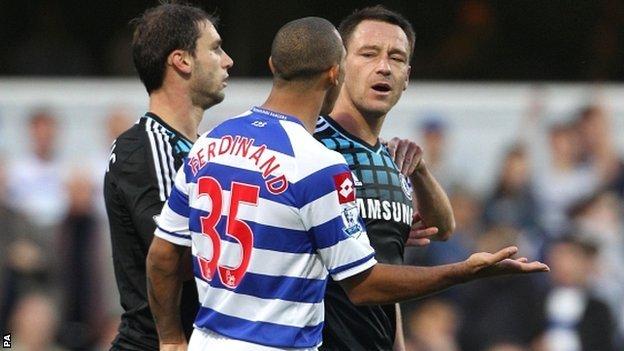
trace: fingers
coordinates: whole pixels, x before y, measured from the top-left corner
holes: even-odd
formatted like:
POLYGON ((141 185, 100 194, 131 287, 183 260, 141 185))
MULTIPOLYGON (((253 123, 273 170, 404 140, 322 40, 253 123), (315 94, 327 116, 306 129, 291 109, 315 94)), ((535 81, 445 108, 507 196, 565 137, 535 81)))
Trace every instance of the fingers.
POLYGON ((396 137, 387 142, 387 147, 389 152, 400 172, 406 176, 411 175, 421 163, 422 159, 422 148, 417 144, 407 139, 400 139, 396 137))
POLYGON ((415 229, 411 230, 409 234, 409 238, 412 239, 424 238, 432 236, 438 233, 438 231, 439 231, 437 227, 427 227, 429 228, 419 229, 415 229))
POLYGON ((500 270, 497 274, 499 275, 504 274, 517 274, 528 273, 549 272, 550 268, 545 264, 539 261, 527 262, 527 259, 523 257, 519 259, 505 259, 497 263, 496 266, 498 266, 500 270))
POLYGON ((395 152, 394 160, 396 165, 398 169, 402 171, 404 166, 405 158, 407 151, 404 145, 403 144, 403 140, 401 140, 397 146, 397 148, 395 152))
POLYGON ((541 262, 537 261, 532 261, 534 262, 526 263, 522 263, 521 266, 522 272, 526 273, 543 272, 549 272, 550 268, 545 264, 541 262))
POLYGON ((408 147, 405 156, 403 165, 401 171, 405 176, 409 176, 415 169, 417 165, 420 161, 420 157, 417 157, 417 153, 419 148, 420 147, 417 146, 413 147, 408 147))
POLYGON ((410 166, 405 175, 409 176, 409 175, 413 174, 420 165, 422 161, 422 154, 418 155, 415 155, 410 163, 410 166))
POLYGON ((518 248, 514 246, 510 246, 505 248, 491 255, 491 263, 501 262, 502 261, 511 257, 517 253, 518 252, 518 248))
POLYGON ((417 144, 412 142, 409 146, 406 155, 405 160, 402 171, 404 175, 409 176, 414 173, 414 172, 420 165, 422 161, 423 153, 422 148, 417 144))
POLYGON ((398 144, 400 139, 396 137, 394 138, 393 138, 389 141, 386 142, 386 146, 389 153, 392 159, 395 160, 396 155, 397 147, 398 144))
POLYGON ((438 233, 438 227, 429 227, 422 229, 412 229, 409 234, 408 240, 406 242, 406 246, 415 246, 420 247, 428 245, 431 241, 430 237, 438 233))

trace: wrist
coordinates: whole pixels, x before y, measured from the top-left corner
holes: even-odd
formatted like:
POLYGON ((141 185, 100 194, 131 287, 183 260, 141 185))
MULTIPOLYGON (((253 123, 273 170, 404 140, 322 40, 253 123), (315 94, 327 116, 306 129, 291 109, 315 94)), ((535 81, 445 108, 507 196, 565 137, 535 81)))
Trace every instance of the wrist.
POLYGON ((458 283, 464 283, 470 281, 474 279, 474 272, 468 260, 465 260, 460 262, 453 264, 454 267, 453 271, 454 281, 458 283))

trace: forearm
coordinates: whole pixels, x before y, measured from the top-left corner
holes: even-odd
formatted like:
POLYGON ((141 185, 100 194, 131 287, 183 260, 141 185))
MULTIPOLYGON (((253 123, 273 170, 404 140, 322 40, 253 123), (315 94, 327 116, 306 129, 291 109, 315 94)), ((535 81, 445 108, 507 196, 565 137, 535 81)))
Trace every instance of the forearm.
MULTIPOLYGON (((186 342, 185 335, 182 327, 180 313, 180 302, 182 283, 182 278, 180 274, 180 264, 183 251, 179 250, 164 252, 152 246, 147 258, 147 289, 150 308, 155 321, 161 345, 164 344, 177 344, 186 342)), ((156 237, 155 240, 161 240, 156 237)))
POLYGON ((396 323, 396 327, 395 340, 393 350, 396 351, 405 351, 405 344, 403 327, 402 318, 401 308, 399 303, 395 303, 396 323))
POLYGON ((471 274, 463 262, 451 264, 429 267, 402 266, 381 264, 377 264, 371 269, 353 278, 343 284, 349 298, 356 304, 389 304, 422 297, 444 290, 449 287, 472 279, 471 274))
POLYGON ((455 221, 451 205, 447 195, 441 186, 429 171, 425 165, 413 172, 410 178, 414 189, 417 209, 423 221, 427 227, 438 227, 438 234, 432 237, 433 240, 447 240, 455 228, 455 221))

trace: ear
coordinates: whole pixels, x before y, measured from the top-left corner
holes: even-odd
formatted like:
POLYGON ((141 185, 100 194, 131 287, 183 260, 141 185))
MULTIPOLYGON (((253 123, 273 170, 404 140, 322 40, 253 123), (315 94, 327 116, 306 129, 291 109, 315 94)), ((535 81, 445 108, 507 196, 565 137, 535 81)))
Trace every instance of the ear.
POLYGON ((406 77, 405 80, 403 90, 404 91, 406 90, 409 84, 409 79, 411 71, 411 66, 408 66, 407 71, 406 77))
POLYGON ((336 64, 331 67, 327 72, 328 72, 329 83, 334 86, 338 86, 341 82, 340 81, 340 65, 336 64))
POLYGON ((188 74, 190 74, 192 70, 194 62, 191 55, 186 51, 177 49, 171 52, 167 59, 167 64, 172 67, 176 70, 188 74))
POLYGON ((269 57, 268 62, 269 67, 271 72, 274 76, 276 72, 274 65, 272 61, 272 57, 269 57))

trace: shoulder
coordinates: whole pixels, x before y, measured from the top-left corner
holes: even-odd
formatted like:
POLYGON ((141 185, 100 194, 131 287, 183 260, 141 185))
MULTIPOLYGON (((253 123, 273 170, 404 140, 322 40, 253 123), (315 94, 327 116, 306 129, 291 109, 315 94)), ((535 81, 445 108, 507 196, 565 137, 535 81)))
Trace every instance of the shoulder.
POLYGON ((112 171, 127 162, 140 162, 145 160, 142 154, 146 147, 149 147, 149 142, 147 138, 146 132, 141 125, 135 124, 119 136, 114 142, 111 147, 110 167, 112 171))
POLYGON ((281 122, 290 139, 292 145, 294 156, 302 177, 331 166, 346 164, 343 156, 339 153, 329 149, 301 126, 291 126, 292 122, 281 122))
MULTIPOLYGON (((111 153, 109 159, 109 170, 114 174, 127 175, 137 172, 144 173, 155 166, 155 160, 166 159, 167 155, 171 155, 171 147, 167 133, 164 129, 160 128, 159 125, 150 119, 142 119, 123 133, 116 139, 111 147, 111 153)), ((159 162, 158 163, 168 164, 169 162, 159 162)))

